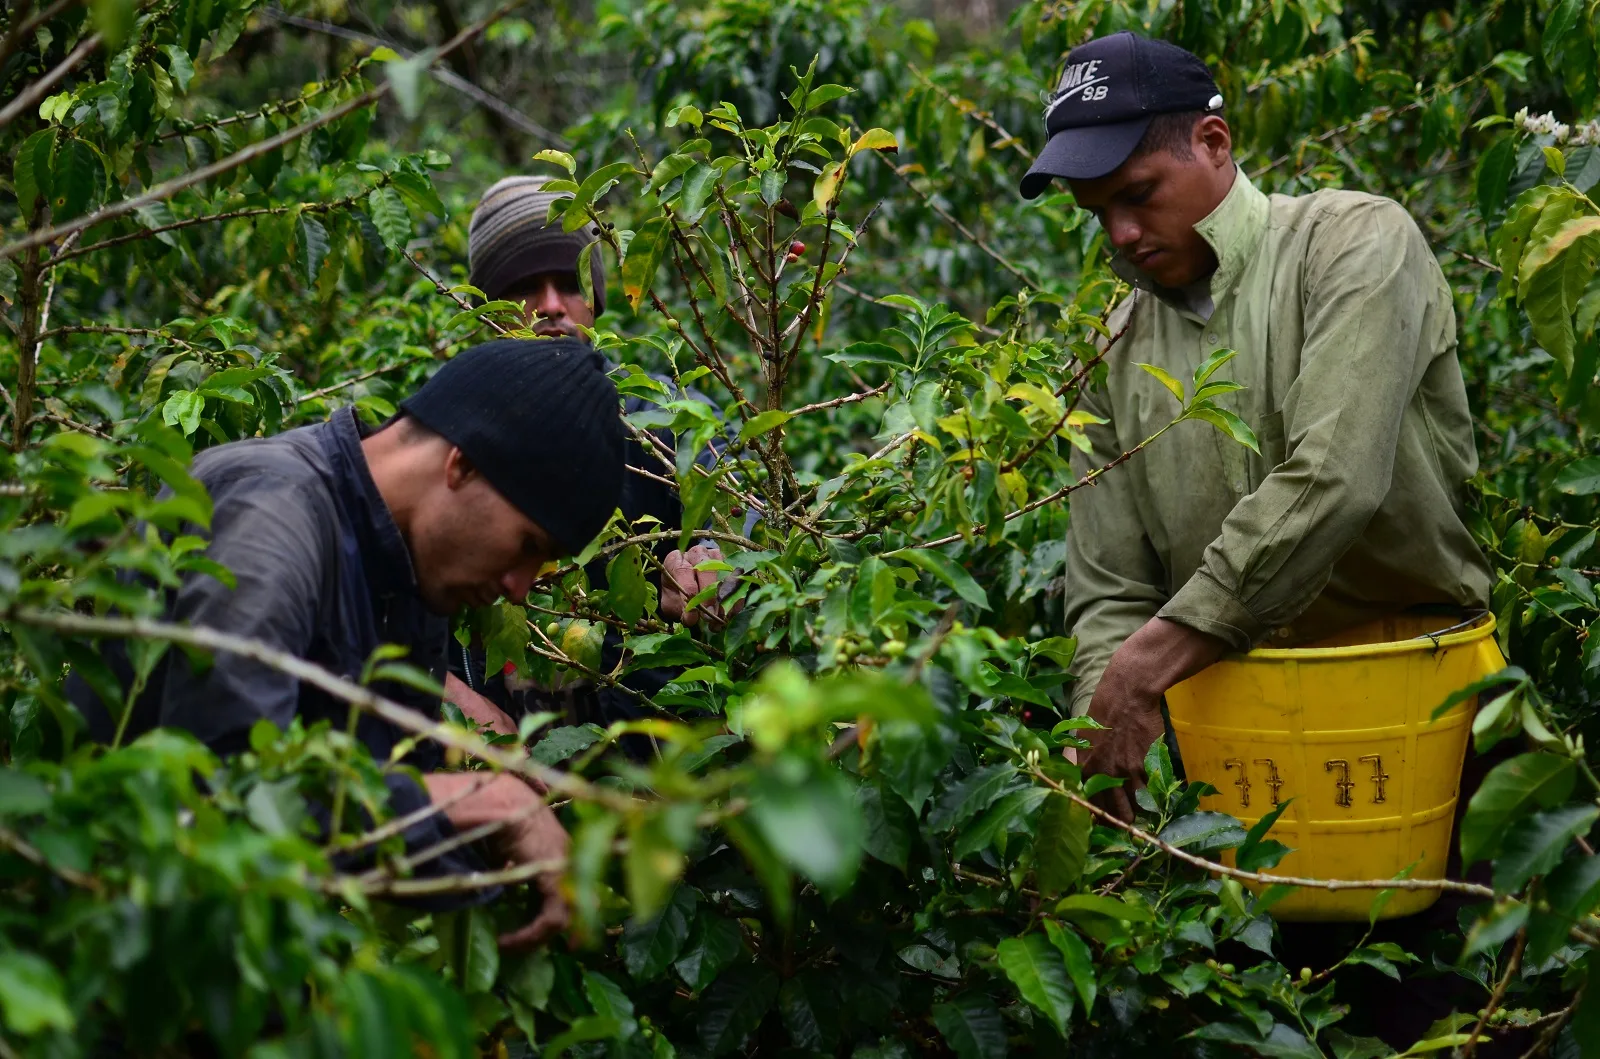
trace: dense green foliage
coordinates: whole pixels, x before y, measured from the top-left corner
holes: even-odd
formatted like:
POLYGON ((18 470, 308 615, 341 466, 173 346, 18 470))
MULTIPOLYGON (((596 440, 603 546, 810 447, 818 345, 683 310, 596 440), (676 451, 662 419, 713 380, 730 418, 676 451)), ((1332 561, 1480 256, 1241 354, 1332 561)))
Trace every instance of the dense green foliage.
MULTIPOLYGON (((8 3, 0 46, 0 280, 5 453, 0 458, 0 1055, 73 1056, 120 1044, 133 1054, 468 1054, 535 1047, 545 1055, 927 1054, 1383 1056, 1392 1050, 1344 1031, 1340 986, 1351 966, 1477 982, 1477 1001, 1429 1034, 1435 1050, 1532 1022, 1534 1043, 1562 1055, 1600 1056, 1600 862, 1583 842, 1596 820, 1596 543, 1600 490, 1600 245, 1597 9, 1591 0, 1403 3, 1373 0, 1028 3, 980 39, 865 0, 611 0, 586 8, 292 5, 216 0, 8 3), (1269 871, 1284 848, 1211 812, 1155 747, 1138 836, 1091 818, 1063 706, 1071 651, 1059 594, 1080 390, 1094 385, 1102 318, 1118 294, 1098 225, 1063 192, 1023 204, 1014 187, 1042 138, 1040 104, 1065 51, 1090 35, 1130 26, 1183 43, 1217 71, 1242 167, 1268 191, 1347 186, 1394 196, 1422 223, 1453 285, 1484 462, 1475 528, 1496 562, 1499 634, 1519 672, 1474 725, 1479 751, 1515 739, 1527 750, 1491 774, 1460 836, 1467 859, 1493 861, 1494 891, 1430 954, 1357 940, 1340 967, 1283 967, 1264 899, 1149 842, 1269 871), (103 683, 94 637, 133 631, 135 669, 147 675, 177 631, 103 621, 103 615, 159 616, 158 600, 116 578, 130 569, 164 584, 208 562, 182 527, 210 513, 184 468, 194 449, 317 420, 344 403, 378 421, 443 358, 518 321, 461 284, 471 204, 507 168, 571 178, 569 220, 600 219, 611 298, 597 335, 624 390, 653 400, 632 424, 678 431, 659 468, 725 553, 744 606, 726 628, 671 626, 656 613, 657 526, 615 524, 590 549, 610 564, 603 592, 573 562, 545 578, 530 599, 463 617, 500 664, 540 681, 616 681, 631 668, 679 666, 648 720, 603 731, 535 717, 522 733, 573 834, 574 949, 514 957, 495 951, 496 921, 526 916, 519 896, 487 910, 417 918, 379 900, 409 883, 392 834, 317 836, 304 797, 329 790, 382 816, 381 768, 340 730, 256 731, 251 753, 222 763, 179 732, 90 747, 60 688, 69 669, 103 683), (380 851, 372 873, 337 875, 328 854, 357 842, 380 851), (737 438, 709 473, 692 453, 725 428, 737 438), (603 626, 626 635, 619 667, 603 672, 603 626), (649 736, 658 752, 636 762, 616 751, 625 736, 649 736), (487 105, 458 90, 464 78, 508 101, 487 105), (663 370, 708 401, 660 385, 663 370)), ((1177 383, 1171 428, 1131 460, 1215 430, 1255 443, 1228 408, 1225 355, 1177 383)), ((507 764, 457 725, 441 738, 507 764)), ((379 657, 360 681, 397 670, 379 657)))

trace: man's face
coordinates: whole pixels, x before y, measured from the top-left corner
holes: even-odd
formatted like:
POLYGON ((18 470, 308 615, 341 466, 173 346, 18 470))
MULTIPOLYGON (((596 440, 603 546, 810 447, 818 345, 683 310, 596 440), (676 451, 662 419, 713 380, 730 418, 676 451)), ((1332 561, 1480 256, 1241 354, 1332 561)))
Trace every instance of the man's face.
POLYGON ((528 325, 538 334, 545 337, 580 337, 579 327, 593 327, 594 314, 585 300, 575 271, 554 271, 536 274, 528 279, 511 298, 523 302, 528 325))
POLYGON ((1217 263, 1213 249, 1193 227, 1218 206, 1231 187, 1235 173, 1231 155, 1231 137, 1222 119, 1208 116, 1197 121, 1191 142, 1192 158, 1186 159, 1171 151, 1161 149, 1133 157, 1105 178, 1068 182, 1078 204, 1096 214, 1112 245, 1134 266, 1165 287, 1184 287, 1212 273, 1217 263))
POLYGON ((408 539, 423 601, 436 613, 452 613, 461 606, 487 606, 502 596, 520 603, 543 568, 563 552, 544 530, 510 504, 457 449, 451 448, 442 479, 427 491, 410 521, 408 539))

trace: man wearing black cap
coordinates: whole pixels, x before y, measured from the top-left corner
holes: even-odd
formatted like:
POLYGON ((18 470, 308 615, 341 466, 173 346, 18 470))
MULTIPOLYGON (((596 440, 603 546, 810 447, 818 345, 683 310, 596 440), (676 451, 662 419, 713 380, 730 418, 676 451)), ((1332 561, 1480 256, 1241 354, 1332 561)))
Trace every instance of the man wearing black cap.
MULTIPOLYGON (((1111 334, 1123 333, 1110 356, 1106 386, 1082 404, 1107 422, 1088 428, 1093 451, 1073 454, 1075 474, 1105 465, 1169 423, 1177 409, 1172 396, 1143 363, 1185 380, 1218 348, 1239 351, 1220 375, 1244 386, 1213 401, 1252 428, 1258 453, 1197 422, 1073 498, 1067 566, 1066 614, 1079 639, 1073 707, 1108 725, 1085 760, 1086 769, 1140 780, 1145 750, 1164 730, 1159 706, 1165 690, 1231 650, 1302 643, 1413 606, 1485 607, 1493 580, 1464 523, 1465 483, 1477 470, 1470 417, 1458 364, 1451 292, 1419 228, 1401 206, 1382 197, 1334 189, 1293 197, 1260 193, 1234 163, 1221 94, 1202 61, 1178 47, 1123 32, 1074 48, 1045 113, 1050 141, 1022 182, 1023 197, 1036 198, 1056 176, 1065 178, 1078 205, 1095 213, 1115 252, 1112 268, 1135 288, 1107 321, 1111 334)), ((1117 790, 1115 809, 1130 816, 1132 795, 1117 790)))
MULTIPOLYGON (((489 299, 516 300, 524 304, 526 325, 542 337, 580 337, 606 309, 606 287, 601 253, 592 252, 589 263, 593 304, 586 299, 577 273, 584 249, 599 240, 593 223, 571 232, 548 220, 551 206, 571 193, 545 191, 547 177, 518 175, 502 179, 486 189, 468 225, 469 281, 489 299)), ((682 527, 682 505, 675 488, 662 481, 663 462, 634 437, 625 443, 625 460, 632 469, 625 477, 619 508, 629 522, 651 517, 668 531, 682 527)), ((660 611, 667 618, 695 625, 703 614, 686 608, 687 601, 717 581, 717 574, 694 569, 698 564, 723 558, 716 545, 702 543, 682 552, 662 546, 660 556, 665 575, 660 586, 660 611)), ((483 651, 452 650, 450 694, 459 705, 474 704, 481 714, 493 717, 497 731, 515 731, 511 719, 500 711, 517 709, 516 697, 501 674, 484 673, 483 651)), ((559 708, 573 719, 606 724, 639 714, 636 698, 614 688, 583 686, 557 698, 537 692, 535 709, 559 708)), ((674 675, 664 670, 631 674, 628 682, 647 694, 658 690, 674 675)), ((609 631, 601 665, 609 670, 620 657, 620 636, 609 631)), ((629 415, 653 406, 643 397, 629 395, 623 409, 629 415)), ((721 440, 715 438, 702 450, 702 464, 715 463, 721 440)), ((714 601, 704 608, 708 621, 722 620, 720 605, 714 601)), ((670 431, 655 432, 664 447, 674 449, 677 441, 670 431)), ((589 572, 592 581, 603 582, 605 564, 597 561, 589 572)), ((653 376, 673 391, 676 382, 665 376, 653 376)))
MULTIPOLYGON (((1177 410, 1172 394, 1143 364, 1185 380, 1219 348, 1238 351, 1217 377, 1244 385, 1212 399, 1253 431, 1259 452, 1201 424, 1189 425, 1072 498, 1065 614, 1078 639, 1072 709, 1102 722, 1083 768, 1140 782, 1145 751, 1163 734, 1162 697, 1168 689, 1230 651, 1301 644, 1409 607, 1484 608, 1493 580, 1464 523, 1465 483, 1477 470, 1470 417, 1457 354, 1450 290, 1419 228, 1401 206, 1384 198, 1337 189, 1293 197, 1260 193, 1234 163, 1222 95, 1199 58, 1166 43, 1122 32, 1073 49, 1045 114, 1050 141, 1022 182, 1023 197, 1038 197, 1055 177, 1065 178, 1078 205, 1094 212, 1115 251, 1112 268, 1135 289, 1107 320, 1113 335, 1105 387, 1084 397, 1081 407, 1105 421, 1087 428, 1092 451, 1072 454, 1075 475, 1105 466, 1168 424, 1177 410)), ((1451 1005, 1446 995, 1414 1003, 1376 1028, 1404 1048, 1451 1005)), ((1284 936, 1307 964, 1339 946, 1302 924, 1284 936)), ((1131 820, 1131 790, 1108 791, 1113 811, 1131 820)), ((1385 1006, 1372 992, 1356 1013, 1366 1019, 1385 1006)))
MULTIPOLYGON (((448 362, 380 430, 368 431, 348 408, 321 424, 211 448, 196 457, 192 470, 214 502, 207 557, 229 569, 231 584, 203 572, 189 573, 167 597, 166 619, 249 637, 356 680, 380 644, 406 647, 405 661, 442 680, 450 614, 460 607, 522 598, 545 563, 579 551, 601 530, 616 508, 623 472, 618 396, 597 353, 572 340, 544 343, 533 357, 528 342, 500 340, 464 352, 448 362)), ((266 665, 222 651, 202 670, 169 651, 124 719, 120 700, 107 703, 76 678, 69 690, 98 741, 128 740, 157 725, 185 728, 221 755, 245 751, 257 722, 346 725, 348 705, 266 665)), ((498 821, 497 852, 514 863, 561 862, 568 838, 540 795, 516 777, 444 771, 438 746, 425 742, 401 753, 400 762, 422 772, 421 786, 401 772, 386 771, 390 808, 397 818, 441 804, 404 831, 408 854, 433 849, 463 830, 498 821)), ((501 939, 507 945, 536 944, 567 922, 556 869, 538 876, 544 906, 533 923, 501 939)), ((385 769, 410 736, 377 717, 361 715, 356 734, 385 769)), ((463 846, 422 862, 418 875, 442 875, 484 870, 474 850, 463 846)), ((440 700, 399 681, 377 681, 375 691, 437 718, 440 700)), ((126 653, 113 644, 107 657, 127 687, 130 676, 126 653)), ((312 805, 311 812, 327 823, 329 808, 312 805)))

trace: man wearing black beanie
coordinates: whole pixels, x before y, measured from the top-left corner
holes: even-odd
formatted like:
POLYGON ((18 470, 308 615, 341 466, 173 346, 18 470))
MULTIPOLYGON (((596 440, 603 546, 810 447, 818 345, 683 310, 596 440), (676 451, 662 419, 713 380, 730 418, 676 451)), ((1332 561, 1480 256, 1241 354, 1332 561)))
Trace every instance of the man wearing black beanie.
MULTIPOLYGON (((193 570, 167 595, 166 620, 245 636, 357 680, 380 644, 406 647, 405 661, 443 680, 450 616, 458 607, 524 597, 545 563, 580 551, 609 521, 622 491, 623 439, 616 391, 599 356, 582 341, 547 342, 496 341, 465 351, 441 367, 388 424, 372 432, 347 407, 325 423, 211 448, 196 457, 192 470, 214 501, 207 556, 231 571, 233 585, 193 570)), ((106 701, 76 676, 68 690, 97 740, 131 739, 156 726, 185 728, 220 755, 246 751, 252 727, 264 719, 285 730, 296 718, 307 728, 324 719, 342 730, 350 713, 345 703, 255 661, 222 652, 198 671, 178 652, 167 653, 124 719, 121 696, 106 701)), ((517 864, 563 861, 568 838, 540 795, 514 776, 442 771, 441 748, 427 741, 408 749, 408 733, 373 716, 361 715, 355 732, 384 771, 392 815, 420 817, 404 833, 408 853, 434 849, 460 831, 498 821, 497 855, 517 864), (421 785, 394 766, 409 766, 422 774, 421 785)), ((503 945, 534 945, 565 926, 567 914, 556 869, 538 876, 543 906, 531 924, 502 938, 503 945)), ((471 846, 423 860, 418 875, 461 874, 486 868, 471 846)), ((378 680, 373 689, 430 717, 439 717, 440 699, 402 682, 378 680)), ((126 651, 113 643, 106 658, 126 688, 132 679, 126 651)), ((310 811, 327 825, 330 806, 312 804, 310 811)), ((497 890, 468 894, 466 903, 489 900, 497 890)), ((460 898, 431 902, 435 910, 460 906, 460 898)))

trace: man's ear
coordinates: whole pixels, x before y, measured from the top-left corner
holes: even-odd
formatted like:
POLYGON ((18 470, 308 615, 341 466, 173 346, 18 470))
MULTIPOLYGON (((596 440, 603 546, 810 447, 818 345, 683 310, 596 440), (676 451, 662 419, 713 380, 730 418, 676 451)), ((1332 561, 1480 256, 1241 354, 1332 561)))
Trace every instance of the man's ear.
POLYGON ((1193 132, 1192 146, 1195 151, 1218 167, 1231 163, 1231 131, 1225 120, 1220 115, 1205 115, 1196 122, 1193 132))
POLYGON ((445 466, 445 481, 447 488, 453 491, 460 489, 474 480, 479 474, 469 458, 458 447, 451 445, 446 453, 445 466))

